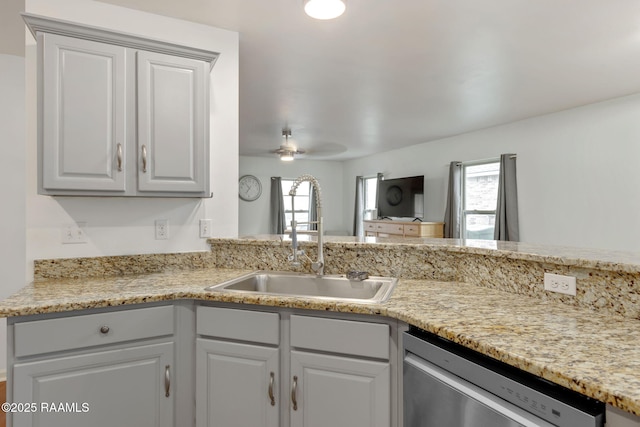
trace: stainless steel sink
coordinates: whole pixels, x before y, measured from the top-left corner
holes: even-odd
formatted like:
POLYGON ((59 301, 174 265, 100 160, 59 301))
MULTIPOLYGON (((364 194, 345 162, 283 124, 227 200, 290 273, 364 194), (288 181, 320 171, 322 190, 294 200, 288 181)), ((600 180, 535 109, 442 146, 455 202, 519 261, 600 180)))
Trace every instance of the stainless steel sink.
POLYGON ((281 272, 258 271, 226 282, 205 288, 206 291, 269 294, 287 296, 302 296, 315 299, 347 301, 366 303, 378 303, 386 301, 390 295, 397 282, 398 278, 372 276, 364 280, 349 280, 345 275, 326 275, 319 277, 315 275, 281 272))

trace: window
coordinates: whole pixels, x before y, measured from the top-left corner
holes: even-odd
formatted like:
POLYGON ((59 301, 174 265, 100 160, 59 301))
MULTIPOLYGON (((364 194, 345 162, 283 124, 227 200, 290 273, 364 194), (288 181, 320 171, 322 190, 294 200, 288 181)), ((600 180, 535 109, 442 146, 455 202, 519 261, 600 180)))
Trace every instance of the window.
POLYGON ((462 237, 468 239, 487 239, 492 240, 494 235, 495 219, 496 214, 500 164, 498 160, 492 160, 487 162, 463 164, 463 175, 462 179, 463 185, 462 193, 463 207, 462 237))
POLYGON ((300 183, 292 202, 292 198, 289 194, 295 180, 293 179, 283 179, 281 181, 284 202, 286 225, 286 231, 291 231, 291 224, 294 208, 296 222, 298 223, 297 230, 310 230, 309 223, 310 199, 310 189, 311 187, 309 182, 304 182, 300 183))
POLYGON ((367 177, 363 178, 363 187, 364 191, 363 198, 364 202, 363 211, 363 219, 376 219, 374 216, 374 212, 377 206, 377 184, 378 180, 377 175, 373 177, 367 177))

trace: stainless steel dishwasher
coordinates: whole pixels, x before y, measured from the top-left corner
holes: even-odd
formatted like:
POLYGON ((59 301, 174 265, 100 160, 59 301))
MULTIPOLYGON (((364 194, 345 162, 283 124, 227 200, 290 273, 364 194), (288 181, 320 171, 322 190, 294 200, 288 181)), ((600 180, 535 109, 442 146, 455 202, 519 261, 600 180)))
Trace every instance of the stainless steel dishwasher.
POLYGON ((411 327, 409 331, 403 334, 404 360, 403 365, 404 427, 565 427, 602 427, 604 423, 605 404, 493 359, 415 327, 411 327))

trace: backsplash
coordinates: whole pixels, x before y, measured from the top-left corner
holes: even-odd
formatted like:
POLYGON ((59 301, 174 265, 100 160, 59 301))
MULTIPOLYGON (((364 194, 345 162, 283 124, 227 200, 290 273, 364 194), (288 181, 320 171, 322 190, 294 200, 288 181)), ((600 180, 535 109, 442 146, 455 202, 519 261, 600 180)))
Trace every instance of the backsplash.
MULTIPOLYGON (((343 274, 350 270, 363 270, 372 275, 393 276, 410 279, 447 281, 452 283, 463 282, 536 298, 541 301, 556 301, 640 320, 640 264, 629 254, 615 257, 610 254, 567 248, 538 247, 507 242, 465 242, 443 239, 367 239, 363 241, 348 237, 328 238, 324 248, 325 274, 343 274), (575 276, 577 280, 577 296, 573 297, 544 291, 544 272, 575 276)), ((35 262, 35 280, 115 276, 210 268, 223 268, 311 272, 310 263, 303 258, 300 267, 293 267, 288 260, 291 250, 291 242, 279 236, 259 236, 245 239, 209 239, 211 251, 167 254, 152 254, 87 258, 39 260, 35 262)), ((303 240, 300 245, 312 260, 316 255, 315 243, 303 240)))
MULTIPOLYGON (((408 279, 418 279, 468 283, 518 294, 526 295, 545 301, 560 301, 566 304, 580 306, 640 320, 640 267, 626 262, 618 263, 613 260, 599 260, 594 253, 577 250, 576 254, 582 258, 568 256, 571 249, 563 248, 564 256, 544 254, 553 250, 545 247, 542 255, 531 251, 523 252, 522 247, 533 248, 526 245, 517 245, 519 250, 500 249, 443 244, 442 238, 433 244, 424 244, 428 239, 419 239, 421 243, 407 243, 400 241, 377 239, 377 243, 327 241, 324 248, 325 274, 343 274, 350 270, 363 270, 372 275, 393 276, 408 279), (544 272, 575 276, 577 280, 577 293, 576 297, 544 291, 544 272)), ((285 240, 271 238, 237 240, 231 239, 210 239, 210 244, 216 268, 240 268, 311 272, 309 262, 303 262, 299 268, 293 268, 287 258, 291 251, 291 243, 285 240)), ((314 260, 316 251, 314 242, 301 242, 300 246, 314 260)), ((513 244, 500 244, 506 248, 513 244)))
POLYGON ((215 264, 212 252, 188 252, 184 253, 127 255, 84 258, 34 260, 34 280, 38 281, 46 279, 102 277, 128 275, 199 269, 210 267, 215 264))

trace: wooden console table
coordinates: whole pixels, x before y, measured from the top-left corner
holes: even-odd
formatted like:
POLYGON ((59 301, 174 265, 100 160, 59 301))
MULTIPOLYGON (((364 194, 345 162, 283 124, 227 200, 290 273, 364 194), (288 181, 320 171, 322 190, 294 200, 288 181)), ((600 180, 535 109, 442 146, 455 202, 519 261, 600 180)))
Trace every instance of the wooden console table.
POLYGON ((365 236, 386 237, 392 236, 405 237, 425 237, 442 238, 444 235, 444 222, 409 222, 385 220, 364 220, 364 226, 365 236))

